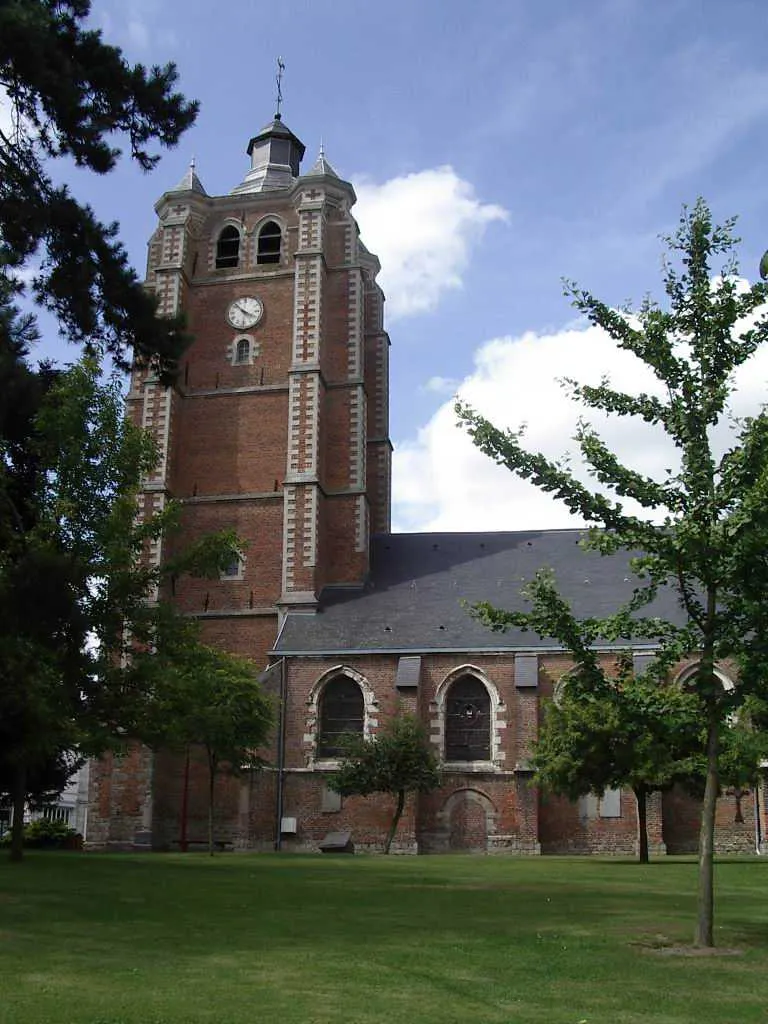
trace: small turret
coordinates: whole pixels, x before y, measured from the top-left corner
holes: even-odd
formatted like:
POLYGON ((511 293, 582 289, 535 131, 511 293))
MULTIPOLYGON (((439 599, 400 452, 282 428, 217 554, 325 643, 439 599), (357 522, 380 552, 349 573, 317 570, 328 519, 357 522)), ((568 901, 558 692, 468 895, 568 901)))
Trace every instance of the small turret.
POLYGON ((323 144, 321 143, 318 157, 315 163, 311 169, 305 176, 328 176, 338 178, 338 174, 326 158, 323 144))
POLYGON ((233 193, 256 192, 287 187, 299 174, 300 163, 305 151, 305 146, 282 121, 280 113, 248 142, 247 152, 251 159, 251 168, 242 183, 232 190, 233 193))
POLYGON ((276 82, 276 112, 272 121, 250 140, 247 147, 247 152, 251 159, 251 169, 242 183, 232 190, 232 194, 264 191, 288 187, 299 175, 300 164, 305 152, 305 145, 283 124, 281 116, 282 92, 282 79, 285 68, 282 58, 278 56, 276 82))
POLYGON ((207 194, 195 170, 195 158, 193 157, 190 162, 189 168, 181 180, 171 192, 179 192, 192 191, 205 196, 207 194))

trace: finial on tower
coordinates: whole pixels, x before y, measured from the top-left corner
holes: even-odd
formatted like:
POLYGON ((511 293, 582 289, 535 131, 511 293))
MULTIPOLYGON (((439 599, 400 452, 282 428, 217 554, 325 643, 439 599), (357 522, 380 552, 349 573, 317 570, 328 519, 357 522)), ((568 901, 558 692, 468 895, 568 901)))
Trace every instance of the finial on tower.
POLYGON ((280 110, 283 98, 282 95, 282 79, 285 68, 285 64, 280 56, 277 59, 277 65, 278 69, 276 77, 277 92, 276 103, 276 119, 281 120, 281 110, 280 110))

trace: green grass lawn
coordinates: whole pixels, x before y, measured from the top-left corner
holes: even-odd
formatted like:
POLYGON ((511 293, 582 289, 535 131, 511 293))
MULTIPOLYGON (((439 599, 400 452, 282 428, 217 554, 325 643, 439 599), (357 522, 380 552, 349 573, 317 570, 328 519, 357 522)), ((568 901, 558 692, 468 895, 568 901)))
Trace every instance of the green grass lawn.
POLYGON ((643 866, 619 860, 480 857, 306 857, 31 853, 21 866, 0 861, 0 1021, 4 1024, 348 1024, 631 1024, 644 1021, 659 1024, 765 1024, 768 1020, 768 862, 727 860, 717 865, 717 942, 737 954, 688 957, 666 947, 688 942, 693 932, 695 863, 673 858, 643 866))

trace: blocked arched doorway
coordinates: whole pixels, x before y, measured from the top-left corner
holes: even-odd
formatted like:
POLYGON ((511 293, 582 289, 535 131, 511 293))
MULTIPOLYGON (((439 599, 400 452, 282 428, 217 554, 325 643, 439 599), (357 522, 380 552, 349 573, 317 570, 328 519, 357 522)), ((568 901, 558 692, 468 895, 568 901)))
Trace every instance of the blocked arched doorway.
POLYGON ((488 837, 495 832, 496 809, 492 801, 483 793, 477 790, 465 788, 456 791, 447 798, 439 815, 443 825, 448 834, 448 848, 454 852, 486 852, 488 847, 488 837))

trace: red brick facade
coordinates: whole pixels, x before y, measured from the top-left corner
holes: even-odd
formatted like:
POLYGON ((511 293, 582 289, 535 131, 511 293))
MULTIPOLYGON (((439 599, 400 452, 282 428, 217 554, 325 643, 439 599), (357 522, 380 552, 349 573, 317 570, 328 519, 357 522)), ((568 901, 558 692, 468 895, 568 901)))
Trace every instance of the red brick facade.
MULTIPOLYGON (((201 620, 205 639, 266 667, 284 616, 295 610, 315 615, 323 586, 361 585, 367 576, 370 533, 389 531, 390 453, 388 414, 388 338, 383 329, 383 295, 374 281, 379 263, 361 246, 352 214, 353 190, 320 162, 320 170, 294 179, 286 187, 240 192, 212 199, 188 180, 157 203, 158 225, 149 245, 147 281, 167 313, 185 312, 193 339, 174 389, 161 389, 145 371, 134 372, 128 397, 129 415, 155 434, 162 458, 147 486, 143 507, 158 510, 170 497, 182 503, 184 537, 190 540, 221 528, 233 528, 243 540, 243 570, 231 579, 179 581, 175 597, 181 609, 201 620), (263 312, 256 323, 238 331, 227 318, 230 305, 243 297, 259 299, 263 312), (240 237, 237 265, 216 269, 217 240, 226 226, 235 226, 240 237), (268 221, 280 227, 279 262, 258 263, 259 232, 268 221), (238 342, 246 342, 247 359, 238 360, 238 342)), ((543 701, 572 664, 561 654, 541 655, 533 684, 516 679, 515 655, 489 652, 478 654, 423 653, 418 686, 397 689, 398 654, 301 655, 284 660, 285 757, 282 773, 277 770, 277 744, 269 754, 273 767, 242 781, 218 780, 216 837, 239 848, 272 849, 279 837, 283 849, 315 850, 327 832, 349 830, 357 849, 381 849, 393 808, 390 798, 337 799, 326 786, 333 764, 317 757, 318 714, 324 683, 340 671, 354 678, 364 696, 365 728, 371 734, 402 706, 418 715, 441 757, 445 759, 445 707, 452 680, 469 674, 480 680, 489 695, 488 758, 469 764, 446 762, 441 789, 408 801, 393 848, 405 852, 475 851, 492 853, 633 852, 636 844, 636 813, 631 792, 573 803, 538 793, 527 765, 543 701)), ((177 758, 136 748, 124 756, 108 755, 93 773, 88 839, 93 845, 175 847, 179 841, 183 788, 188 788, 187 839, 194 844, 206 835, 207 799, 203 763, 193 757, 188 768, 177 758)), ((697 810, 690 800, 675 792, 651 799, 648 828, 652 851, 683 852, 696 846, 697 810)), ((718 816, 721 847, 749 852, 755 845, 755 801, 751 793, 741 798, 742 822, 737 822, 734 797, 723 797, 718 816)), ((165 553, 158 546, 150 554, 159 561, 165 553)))

